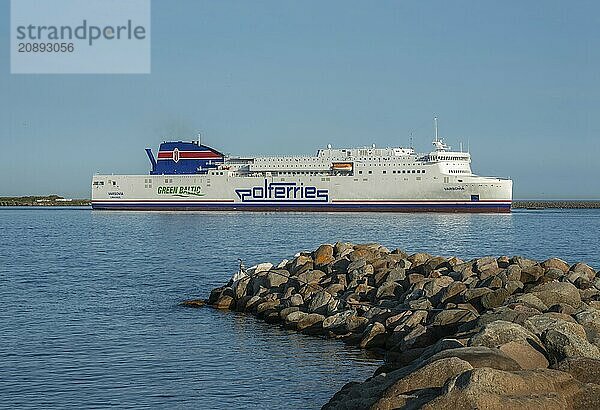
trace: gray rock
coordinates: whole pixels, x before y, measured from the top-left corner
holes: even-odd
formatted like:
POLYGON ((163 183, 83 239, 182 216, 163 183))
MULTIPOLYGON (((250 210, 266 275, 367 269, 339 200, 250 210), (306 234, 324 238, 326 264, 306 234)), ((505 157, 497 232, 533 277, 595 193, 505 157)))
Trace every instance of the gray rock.
POLYGON ((285 321, 285 327, 288 328, 292 329, 296 329, 299 322, 308 315, 306 312, 303 312, 298 310, 290 313, 286 316, 285 321))
POLYGON ((319 282, 322 278, 326 276, 327 275, 323 272, 319 270, 308 270, 298 275, 297 276, 298 281, 302 284, 314 284, 319 282))
POLYGON ((290 297, 289 302, 290 306, 301 306, 305 303, 304 302, 302 295, 298 294, 294 294, 290 297))
POLYGON ((346 323, 346 328, 347 332, 360 333, 362 333, 366 327, 368 323, 368 319, 365 318, 360 316, 351 316, 347 318, 346 323))
POLYGON ((339 312, 324 319, 322 327, 326 330, 339 334, 344 334, 349 332, 349 328, 348 323, 350 317, 355 316, 355 312, 349 310, 339 312))
POLYGON ((525 305, 536 309, 542 312, 546 311, 548 308, 538 297, 530 293, 525 293, 527 294, 513 295, 508 299, 507 303, 517 303, 525 305))
POLYGON ((300 311, 298 310, 300 309, 296 306, 292 306, 283 309, 279 312, 279 316, 281 320, 285 321, 288 315, 294 312, 300 311))
MULTIPOLYGON (((388 273, 385 279, 388 282, 400 282, 406 279, 406 272, 405 268, 400 268, 396 267, 396 268, 391 269, 388 273)), ((410 262, 407 261, 408 265, 410 262)))
POLYGON ((509 265, 506 269, 505 273, 506 275, 507 280, 518 281, 522 280, 521 279, 521 268, 517 265, 509 265))
POLYGON ((257 305, 256 310, 256 314, 259 315, 270 310, 272 310, 276 308, 281 304, 280 300, 268 300, 270 301, 265 301, 257 305))
POLYGON ((336 303, 337 301, 332 295, 324 291, 321 291, 313 295, 308 306, 308 312, 313 313, 326 314, 328 310, 328 305, 336 303))
POLYGON ((475 266, 476 270, 480 273, 482 273, 491 269, 495 271, 497 271, 499 267, 496 258, 490 256, 488 257, 478 258, 475 262, 475 266))
POLYGON ((398 283, 394 282, 384 282, 378 287, 376 294, 376 300, 385 299, 397 299, 401 295, 403 290, 402 286, 398 283))
POLYGON ((467 362, 455 357, 450 357, 435 361, 417 370, 398 380, 382 392, 378 401, 371 406, 372 409, 390 409, 405 408, 419 399, 414 395, 420 390, 440 388, 444 386, 448 380, 462 373, 472 369, 472 366, 467 362))
POLYGON ((575 318, 579 324, 583 326, 585 330, 588 340, 600 348, 600 310, 590 308, 575 314, 575 318))
POLYGON ((281 285, 287 283, 290 275, 288 271, 281 269, 272 270, 267 273, 266 278, 266 287, 269 288, 279 287, 281 285))
POLYGON ((524 284, 537 282, 544 274, 544 270, 538 263, 533 265, 524 267, 521 267, 521 277, 520 281, 524 283, 524 284))

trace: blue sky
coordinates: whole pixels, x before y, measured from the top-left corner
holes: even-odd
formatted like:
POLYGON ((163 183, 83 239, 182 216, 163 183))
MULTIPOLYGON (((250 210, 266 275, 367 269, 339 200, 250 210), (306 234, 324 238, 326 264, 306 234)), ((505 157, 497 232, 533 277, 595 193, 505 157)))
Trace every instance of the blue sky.
POLYGON ((600 126, 597 118, 600 111, 600 3, 591 1, 375 1, 238 1, 152 0, 152 73, 148 75, 11 75, 9 60, 9 0, 0 0, 0 187, 0 196, 53 193, 88 198, 92 173, 147 173, 149 166, 143 147, 156 148, 164 138, 192 139, 201 130, 204 142, 225 152, 242 155, 296 153, 312 153, 322 146, 407 145, 411 131, 418 151, 430 150, 433 114, 440 117, 440 131, 452 146, 469 142, 475 173, 513 177, 515 198, 600 198, 600 126))

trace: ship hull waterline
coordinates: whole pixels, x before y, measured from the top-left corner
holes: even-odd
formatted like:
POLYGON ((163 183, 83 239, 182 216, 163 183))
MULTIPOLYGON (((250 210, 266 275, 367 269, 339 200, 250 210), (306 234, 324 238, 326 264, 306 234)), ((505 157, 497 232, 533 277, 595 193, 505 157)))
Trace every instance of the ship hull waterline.
POLYGON ((180 202, 164 201, 92 201, 92 210, 163 211, 225 211, 248 212, 370 212, 411 213, 417 212, 430 213, 511 213, 511 203, 505 202, 478 202, 457 204, 453 203, 343 203, 317 204, 300 204, 296 203, 280 204, 259 204, 225 203, 180 202))

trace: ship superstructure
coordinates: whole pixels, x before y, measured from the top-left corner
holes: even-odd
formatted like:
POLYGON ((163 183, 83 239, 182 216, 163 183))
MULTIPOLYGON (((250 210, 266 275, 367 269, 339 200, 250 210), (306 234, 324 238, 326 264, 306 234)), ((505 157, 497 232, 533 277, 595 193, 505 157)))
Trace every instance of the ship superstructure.
POLYGON ((472 173, 470 152, 452 151, 438 136, 437 125, 433 151, 420 155, 411 148, 379 148, 374 146, 358 148, 320 148, 314 156, 229 157, 197 141, 189 142, 162 142, 156 160, 150 149, 146 149, 152 166, 149 175, 94 175, 92 182, 92 209, 137 210, 222 210, 275 211, 383 211, 510 212, 512 197, 512 180, 504 178, 479 176, 472 173))

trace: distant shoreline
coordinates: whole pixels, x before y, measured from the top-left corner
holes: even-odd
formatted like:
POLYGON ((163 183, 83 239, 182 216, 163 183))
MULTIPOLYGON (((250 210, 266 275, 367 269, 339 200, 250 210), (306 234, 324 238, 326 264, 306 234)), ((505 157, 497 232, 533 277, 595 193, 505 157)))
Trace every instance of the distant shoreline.
MULTIPOLYGON (((48 195, 46 196, 3 197, 0 197, 0 207, 15 206, 46 207, 83 206, 91 206, 91 199, 74 199, 66 198, 56 195, 48 195)), ((532 210, 545 209, 600 209, 600 200, 514 200, 512 204, 512 209, 528 209, 532 210)))
POLYGON ((515 200, 512 204, 512 209, 600 209, 600 200, 515 200))
POLYGON ((34 196, 12 197, 0 197, 0 206, 16 206, 39 207, 54 207, 77 206, 91 206, 91 200, 87 199, 76 199, 66 198, 56 195, 47 195, 45 196, 34 196))

